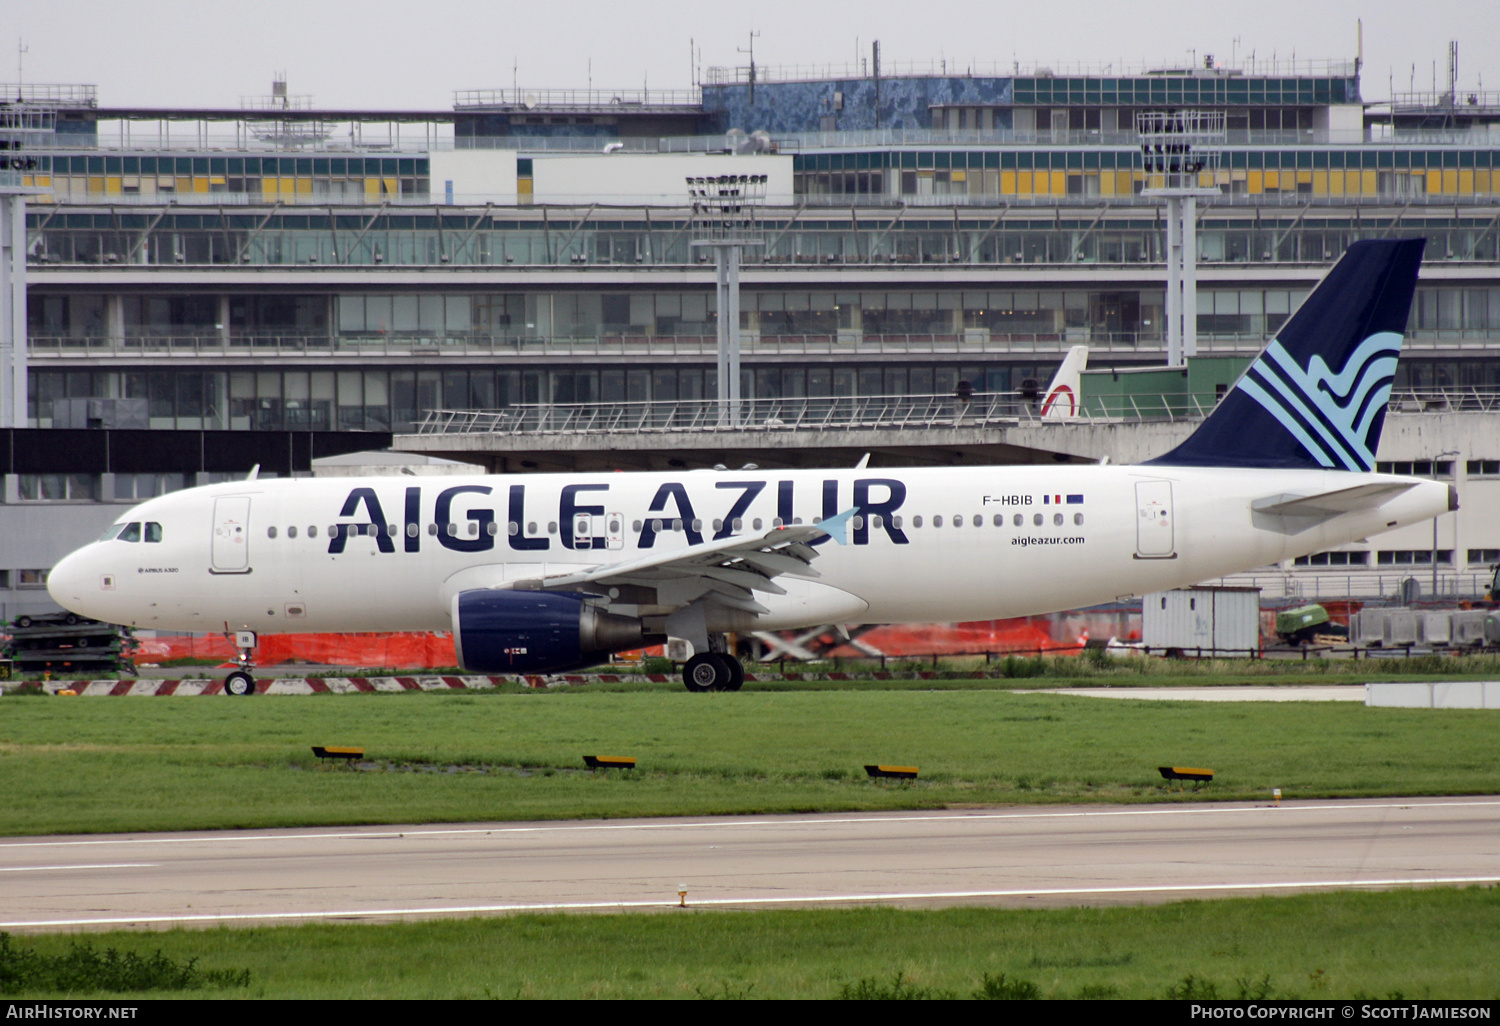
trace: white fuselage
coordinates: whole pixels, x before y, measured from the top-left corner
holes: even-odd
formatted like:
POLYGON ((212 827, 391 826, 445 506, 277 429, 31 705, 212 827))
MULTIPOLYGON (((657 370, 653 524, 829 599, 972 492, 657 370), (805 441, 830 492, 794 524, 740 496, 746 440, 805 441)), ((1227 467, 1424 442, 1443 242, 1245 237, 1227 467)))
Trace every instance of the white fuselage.
MULTIPOLYGON (((859 506, 845 545, 824 538, 812 565, 819 578, 777 577, 786 594, 757 594, 768 611, 753 619, 758 630, 831 623, 942 622, 1005 617, 1067 609, 1194 583, 1339 545, 1447 511, 1448 487, 1434 482, 1334 471, 1105 466, 811 471, 714 471, 477 477, 247 480, 178 492, 140 504, 119 521, 160 527, 91 544, 67 557, 51 572, 50 593, 66 608, 104 621, 171 630, 251 629, 258 632, 448 630, 454 593, 623 561, 732 535, 760 535, 781 521, 809 524, 859 506), (1251 511, 1268 497, 1315 495, 1383 481, 1411 485, 1376 507, 1314 518, 1291 530, 1251 511)), ((710 630, 745 627, 739 622, 707 625, 710 630)), ((670 604, 670 581, 657 601, 670 604)))
POLYGON ((50 589, 60 605, 105 621, 172 630, 240 628, 262 631, 449 630, 452 594, 523 578, 579 570, 729 535, 761 534, 778 521, 809 523, 861 506, 846 545, 826 537, 813 564, 817 580, 778 576, 788 594, 758 595, 769 611, 753 619, 756 629, 838 622, 956 621, 1049 612, 1197 582, 1329 547, 1444 513, 1449 491, 1440 483, 1349 472, 1128 466, 986 466, 979 468, 828 471, 693 471, 674 474, 587 474, 425 478, 397 477, 238 481, 174 493, 140 504, 119 521, 157 526, 158 541, 112 538, 81 548, 52 569, 50 589), (1393 479, 1413 486, 1375 508, 1338 514, 1293 532, 1267 527, 1250 505, 1269 496, 1308 495, 1393 479))

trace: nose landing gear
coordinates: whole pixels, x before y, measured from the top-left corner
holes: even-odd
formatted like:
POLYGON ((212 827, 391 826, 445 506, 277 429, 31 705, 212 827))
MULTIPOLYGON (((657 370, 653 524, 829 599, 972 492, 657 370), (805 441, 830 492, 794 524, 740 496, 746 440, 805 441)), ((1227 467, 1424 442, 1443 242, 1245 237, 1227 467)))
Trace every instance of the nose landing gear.
POLYGON ((255 680, 252 672, 254 651, 258 642, 254 631, 237 631, 235 635, 235 642, 238 653, 238 667, 225 678, 224 693, 233 696, 249 696, 255 694, 255 680))

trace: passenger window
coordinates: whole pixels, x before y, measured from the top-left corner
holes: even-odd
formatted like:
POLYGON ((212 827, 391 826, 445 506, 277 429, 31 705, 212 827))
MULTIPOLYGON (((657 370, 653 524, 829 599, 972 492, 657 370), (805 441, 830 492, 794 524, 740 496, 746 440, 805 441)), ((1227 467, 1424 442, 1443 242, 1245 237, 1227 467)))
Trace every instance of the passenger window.
POLYGON ((960 528, 963 526, 964 519, 962 515, 955 515, 953 518, 953 527, 960 528))
POLYGON ((1033 518, 1033 522, 1035 526, 1042 526, 1044 522, 1044 516, 1040 513, 1036 513, 1033 518))
POLYGON ((941 528, 943 525, 943 517, 940 515, 936 515, 932 518, 933 528, 941 528))
POLYGON ((307 532, 309 538, 316 538, 318 534, 318 528, 314 525, 309 525, 307 532))
POLYGON ((1023 515, 1018 513, 1013 516, 1013 526, 1019 527, 1023 525, 1023 515))
POLYGON ((1063 525, 1064 521, 1064 516, 1060 513, 1055 514, 1053 519, 1054 525, 1059 526, 1063 525))
POLYGON ((132 522, 127 525, 119 537, 122 541, 135 543, 141 541, 141 524, 138 522, 132 522))
POLYGON ((275 526, 269 527, 267 532, 268 538, 273 539, 277 537, 278 532, 275 526))
POLYGON ((297 537, 298 530, 296 526, 288 526, 287 533, 288 538, 293 539, 297 537))
POLYGON ((915 515, 912 519, 913 528, 920 529, 923 524, 923 519, 921 515, 915 515))

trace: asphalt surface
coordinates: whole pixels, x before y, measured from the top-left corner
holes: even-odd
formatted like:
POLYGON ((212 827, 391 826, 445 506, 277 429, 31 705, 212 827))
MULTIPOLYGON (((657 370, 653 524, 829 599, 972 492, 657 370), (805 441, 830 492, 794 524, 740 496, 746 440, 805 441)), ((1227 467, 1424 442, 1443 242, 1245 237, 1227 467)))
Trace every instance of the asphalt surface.
POLYGON ((1500 881, 1500 797, 1118 807, 1056 807, 938 812, 676 819, 23 838, 0 840, 0 929, 12 931, 222 923, 243 925, 314 920, 376 921, 550 910, 672 910, 685 890, 688 907, 793 907, 877 904, 1037 907, 1150 902, 1342 888, 1384 888, 1500 881))

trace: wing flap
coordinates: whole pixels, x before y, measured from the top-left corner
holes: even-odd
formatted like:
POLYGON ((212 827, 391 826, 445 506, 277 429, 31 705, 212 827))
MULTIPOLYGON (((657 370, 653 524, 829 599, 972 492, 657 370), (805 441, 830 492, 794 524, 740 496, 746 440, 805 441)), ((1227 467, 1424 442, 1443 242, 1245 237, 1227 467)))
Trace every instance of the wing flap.
POLYGON ((496 587, 529 590, 551 590, 627 584, 649 586, 695 579, 703 591, 712 591, 724 598, 734 598, 748 610, 761 612, 765 609, 753 600, 753 593, 787 594, 772 578, 784 574, 816 578, 820 575, 809 565, 819 552, 808 543, 826 537, 844 545, 848 523, 856 511, 851 509, 816 524, 779 527, 755 536, 736 536, 565 573, 508 582, 496 587))

